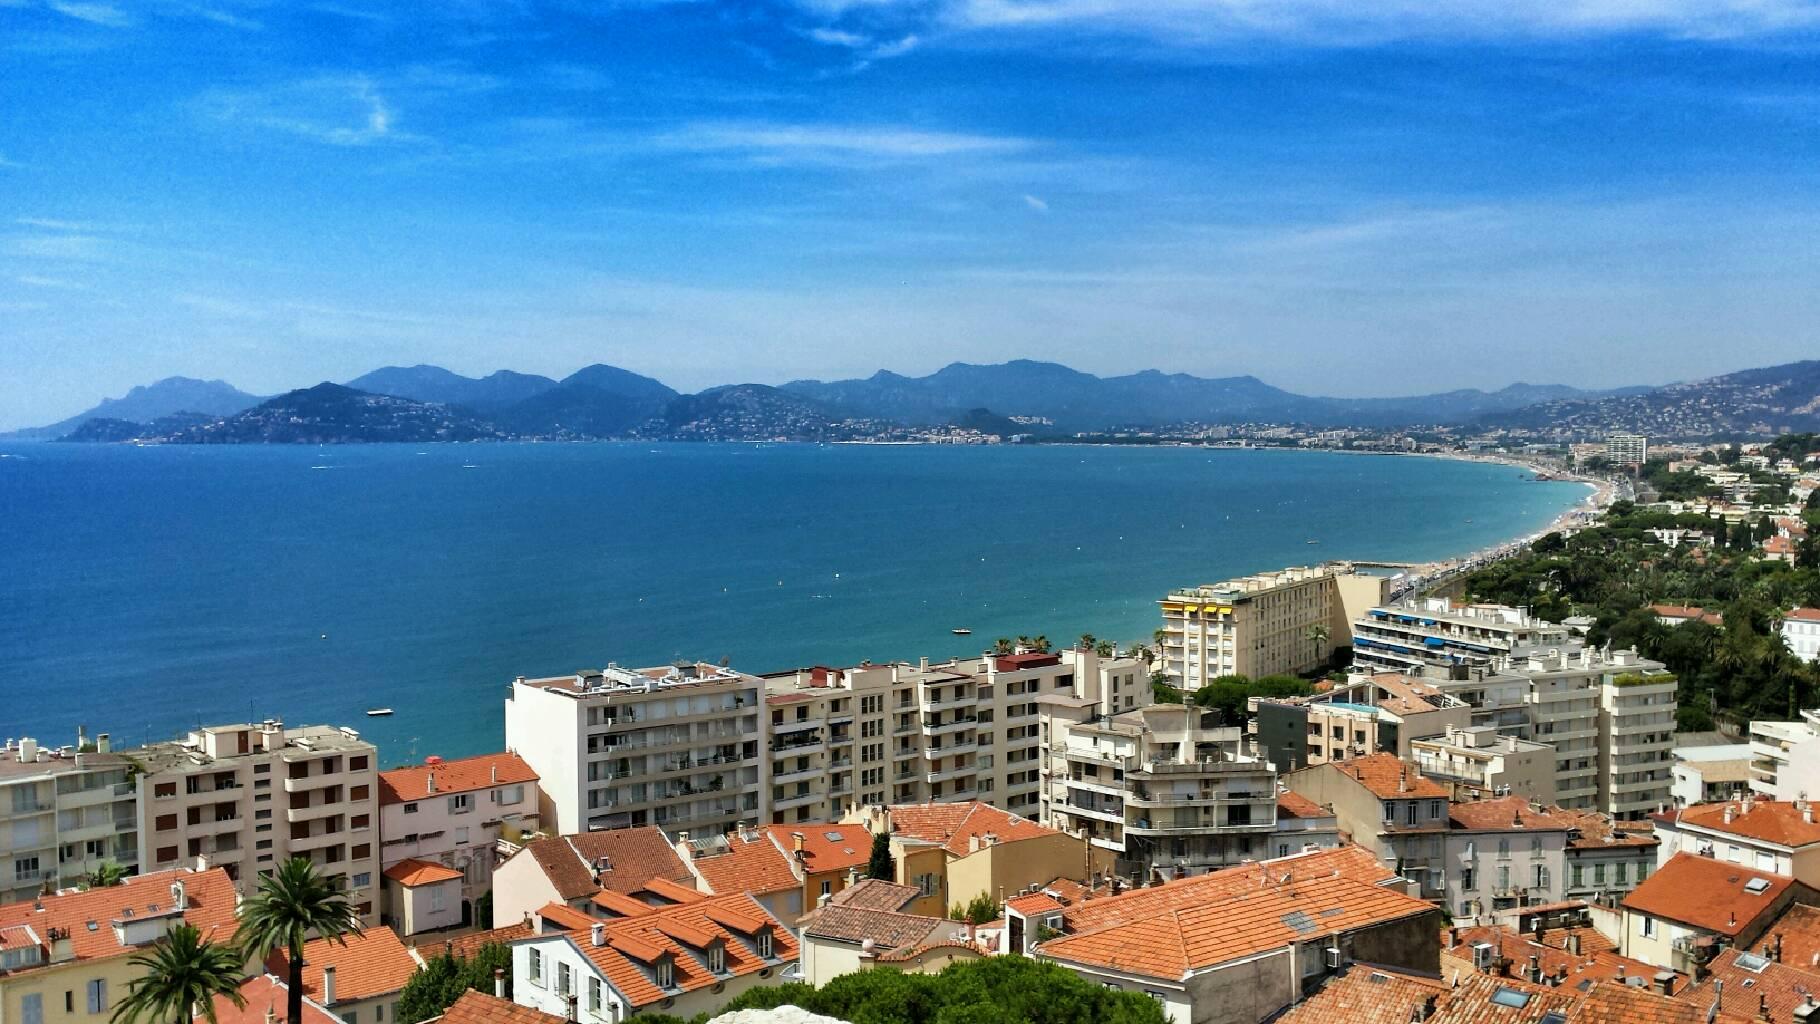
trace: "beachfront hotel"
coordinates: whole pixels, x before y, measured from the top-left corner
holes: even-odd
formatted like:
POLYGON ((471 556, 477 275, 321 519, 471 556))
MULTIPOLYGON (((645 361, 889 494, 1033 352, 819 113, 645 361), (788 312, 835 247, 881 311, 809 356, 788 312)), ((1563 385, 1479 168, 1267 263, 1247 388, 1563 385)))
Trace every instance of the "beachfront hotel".
POLYGON ((1593 649, 1566 627, 1536 618, 1523 609, 1492 605, 1457 606, 1440 597, 1397 605, 1375 607, 1352 624, 1355 673, 1397 672, 1429 682, 1471 706, 1471 726, 1553 746, 1556 798, 1563 808, 1600 811, 1620 820, 1639 818, 1671 802, 1677 680, 1662 665, 1631 652, 1593 649))
POLYGON ((1296 567, 1174 591, 1159 602, 1163 619, 1160 647, 1161 665, 1171 684, 1191 692, 1224 675, 1262 676, 1300 673, 1321 667, 1347 634, 1351 620, 1388 597, 1389 578, 1358 572, 1346 565, 1331 564, 1314 567, 1296 567))
POLYGON ((763 680, 707 662, 635 669, 609 664, 603 669, 545 678, 515 680, 505 704, 506 747, 522 757, 539 779, 541 825, 562 834, 645 825, 719 833, 762 815, 770 757, 763 748, 768 738, 762 715, 763 680))

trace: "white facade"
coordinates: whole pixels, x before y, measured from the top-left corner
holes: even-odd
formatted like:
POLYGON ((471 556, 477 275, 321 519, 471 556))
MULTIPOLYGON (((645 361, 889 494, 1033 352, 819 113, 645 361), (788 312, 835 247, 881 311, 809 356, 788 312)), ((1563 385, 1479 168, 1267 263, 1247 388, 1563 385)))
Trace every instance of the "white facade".
POLYGON ((501 862, 500 845, 503 829, 535 831, 537 827, 538 792, 535 778, 515 755, 490 755, 381 772, 381 871, 408 860, 430 861, 461 872, 463 878, 457 894, 457 917, 461 900, 474 901, 490 889, 494 868, 501 862))
POLYGON ((1781 633, 1789 649, 1796 657, 1808 662, 1820 661, 1820 609, 1802 608, 1790 612, 1781 622, 1781 633))
POLYGON ((1648 440, 1646 436, 1637 434, 1614 434, 1607 436, 1604 447, 1604 457, 1614 465, 1639 466, 1647 462, 1648 450, 1648 440))
POLYGON ((600 671, 559 677, 516 680, 506 703, 506 745, 525 759, 539 776, 541 823, 563 834, 642 825, 701 831, 723 831, 762 815, 768 758, 763 756, 762 685, 758 679, 725 668, 701 664, 630 670, 612 664, 600 671))
POLYGON ((0 904, 34 899, 47 882, 57 889, 72 886, 109 860, 133 872, 138 866, 137 823, 135 789, 126 760, 107 751, 108 739, 103 733, 96 752, 52 751, 28 739, 0 748, 0 904))
POLYGON ((1750 791, 1750 765, 1753 748, 1748 744, 1725 744, 1699 747, 1678 747, 1672 751, 1675 761, 1673 767, 1672 799, 1677 807, 1740 798, 1750 791))
POLYGON ((1800 721, 1751 721, 1749 728, 1751 759, 1751 789, 1757 794, 1779 800, 1805 799, 1811 794, 1820 794, 1820 709, 1804 709, 1800 721))

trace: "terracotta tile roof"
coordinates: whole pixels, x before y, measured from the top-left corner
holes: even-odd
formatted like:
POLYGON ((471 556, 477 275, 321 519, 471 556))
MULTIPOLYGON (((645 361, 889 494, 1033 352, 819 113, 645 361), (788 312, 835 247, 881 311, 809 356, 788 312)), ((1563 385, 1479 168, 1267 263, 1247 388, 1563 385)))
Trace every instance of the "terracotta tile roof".
POLYGON ((733 894, 708 898, 698 902, 661 908, 649 916, 602 922, 604 945, 593 946, 590 927, 564 934, 636 1008, 647 1006, 682 991, 686 992, 718 984, 730 976, 743 976, 798 958, 797 939, 748 894, 733 894), (705 966, 705 951, 694 953, 665 929, 668 923, 721 939, 725 944, 728 975, 712 975, 705 966), (668 992, 657 987, 648 963, 666 953, 674 963, 676 988, 668 992), (726 922, 737 922, 739 927, 767 928, 772 936, 774 956, 770 962, 757 957, 755 932, 741 932, 726 922))
POLYGON ((1313 877, 1338 874, 1369 886, 1397 880, 1397 876, 1381 864, 1374 855, 1355 844, 1235 867, 1171 881, 1164 884, 1131 890, 1116 896, 1074 902, 1064 910, 1065 932, 1084 932, 1119 923, 1127 923, 1232 897, 1249 890, 1259 889, 1286 876, 1313 877))
POLYGON ((1057 877, 1043 887, 1044 891, 1056 894, 1066 906, 1078 903, 1089 898, 1099 898, 1114 894, 1110 880, 1096 888, 1091 888, 1087 885, 1071 879, 1057 877))
POLYGON ((1444 697, 1443 692, 1435 685, 1401 673, 1380 673, 1369 676, 1369 682, 1382 692, 1372 694, 1374 705, 1399 715, 1409 715, 1434 711, 1445 701, 1434 699, 1444 697))
POLYGON ((1782 944, 1780 962, 1820 973, 1820 907, 1792 904, 1770 926, 1762 941, 1773 942, 1779 939, 1782 944))
POLYGON ((1438 1003, 1451 993, 1450 986, 1442 978, 1361 964, 1351 964, 1326 980, 1316 992, 1275 1019, 1273 1024, 1410 1024, 1414 1009, 1433 997, 1438 1003))
POLYGON ((1658 617, 1682 619, 1696 619, 1703 618, 1706 614, 1705 608, 1698 606, 1689 606, 1665 604, 1651 604, 1648 609, 1658 617))
POLYGON ((1793 883, 1792 879, 1686 853, 1677 853, 1620 902, 1627 909, 1679 922, 1733 938, 1769 910, 1793 883), (1744 885, 1758 879, 1767 885, 1759 894, 1745 891, 1744 885))
POLYGON ((857 943, 872 939, 879 951, 894 950, 930 941, 937 931, 953 931, 953 923, 934 917, 830 904, 806 915, 799 926, 804 937, 828 939, 857 943))
POLYGON ((1277 818, 1282 819, 1303 819, 1333 817, 1332 812, 1310 799, 1299 794, 1285 791, 1277 795, 1277 818))
POLYGON ((591 896, 589 902, 614 917, 625 917, 642 916, 651 912, 655 909, 652 905, 629 895, 604 889, 591 896))
POLYGON ((624 893, 641 892, 648 880, 657 877, 686 881, 692 877, 660 829, 646 826, 539 839, 528 844, 517 856, 532 856, 565 903, 583 899, 602 888, 624 893), (604 857, 606 866, 597 876, 594 865, 604 857))
POLYGON ((425 885, 463 879, 463 872, 433 862, 419 859, 407 859, 386 869, 383 873, 387 878, 407 888, 412 888, 425 885))
POLYGON ((173 870, 128 877, 121 885, 46 896, 39 900, 0 905, 0 943, 10 947, 23 943, 42 946, 48 961, 50 929, 68 931, 75 960, 89 960, 136 954, 140 947, 122 945, 111 923, 118 919, 171 913, 173 884, 182 882, 186 906, 181 918, 216 943, 232 940, 237 926, 235 886, 222 868, 201 872, 173 870))
POLYGON ((1820 608, 1803 607, 1792 609, 1782 617, 1786 620, 1790 619, 1801 621, 1820 622, 1820 608))
POLYGON ((1063 909, 1063 904, 1055 898, 1044 893, 1038 892, 1012 898, 1006 901, 1005 906, 1028 918, 1063 909))
POLYGON ((643 890, 673 903, 689 904, 701 901, 709 896, 693 886, 663 878, 652 878, 646 884, 643 890))
POLYGON ((1761 1006, 1766 1002, 1771 1020, 1781 1022, 1791 1021, 1793 1010, 1803 1002, 1810 993, 1820 996, 1820 974, 1785 963, 1769 962, 1757 969, 1747 969, 1737 960, 1744 951, 1730 947, 1719 954, 1707 965, 1711 973, 1699 984, 1684 991, 1679 998, 1701 1011, 1709 1010, 1717 1000, 1721 1013, 1742 1018, 1755 1018, 1761 1006))
POLYGON ((740 829, 727 834, 725 852, 696 857, 688 865, 716 893, 746 892, 761 895, 798 888, 802 883, 792 869, 790 860, 766 831, 740 829))
POLYGON ((832 904, 870 910, 901 911, 923 894, 917 886, 899 884, 880 879, 864 878, 854 885, 846 887, 832 896, 832 904))
POLYGON ((1663 996, 1647 988, 1608 981, 1593 986, 1571 1017, 1573 1024, 1705 1024, 1704 1011, 1688 1002, 1663 996))
MULTIPOLYGON (((1180 979, 1189 971, 1209 967, 1253 954, 1367 926, 1426 915, 1439 919, 1439 912, 1431 903, 1337 873, 1307 875, 1261 888, 1251 887, 1204 902, 1071 934, 1041 944, 1037 950, 1043 957, 1168 979, 1180 979)), ((1087 903, 1085 908, 1097 908, 1125 901, 1145 902, 1145 890, 1087 903)))
POLYGON ((552 924, 560 930, 591 927, 594 920, 590 915, 563 904, 551 902, 546 904, 538 910, 536 916, 544 921, 552 924))
POLYGON ((1397 799, 1448 798, 1450 794, 1446 788, 1422 775, 1412 766, 1390 753, 1376 753, 1332 763, 1380 799, 1397 799))
POLYGON ((967 856, 971 837, 992 834, 1000 844, 1060 834, 1033 821, 977 801, 951 803, 900 804, 889 807, 893 834, 941 846, 952 856, 967 856))
POLYGON ((803 835, 803 849, 802 866, 810 873, 845 870, 851 867, 864 867, 870 858, 872 837, 862 824, 833 825, 814 823, 801 823, 793 825, 770 825, 767 830, 773 841, 781 850, 794 852, 795 834, 803 835))
POLYGON ((506 944, 535 933, 533 926, 527 922, 519 922, 507 926, 463 935, 419 945, 415 947, 420 958, 426 960, 446 952, 458 959, 471 959, 485 946, 493 944, 506 944))
POLYGON ((564 1018, 469 988, 441 1016, 439 1024, 565 1024, 564 1018))
POLYGON ((1656 818, 1684 826, 1692 826, 1792 848, 1820 842, 1820 817, 1813 822, 1806 821, 1801 810, 1793 802, 1752 799, 1746 811, 1746 803, 1739 801, 1695 805, 1656 818), (1734 816, 1728 823, 1725 819, 1728 808, 1734 816))
POLYGON ((393 769, 379 772, 378 794, 382 806, 424 800, 432 797, 488 789, 496 786, 538 782, 539 776, 518 754, 507 752, 393 769), (433 776, 436 788, 433 794, 429 788, 429 781, 433 776))
MULTIPOLYGON (((289 988, 285 981, 271 974, 263 974, 241 982, 238 990, 246 1005, 237 1008, 225 994, 213 997, 216 1024, 267 1024, 269 1014, 282 1023, 287 1017, 289 988)), ((307 997, 303 1003, 303 1024, 345 1024, 344 1020, 307 997)), ((199 1022, 207 1022, 205 1015, 197 1014, 192 1020, 199 1022)))
POLYGON ((1531 805, 1527 799, 1518 795, 1493 799, 1457 802, 1449 806, 1450 827, 1457 829, 1502 831, 1518 829, 1531 830, 1567 830, 1574 827, 1573 823, 1553 816, 1531 805))
MULTIPOLYGON (((383 926, 366 929, 362 934, 348 936, 343 944, 319 938, 306 943, 303 950, 305 964, 303 977, 305 997, 321 1000, 324 967, 335 968, 335 1004, 353 1002, 400 991, 422 965, 391 929, 383 926)), ((267 970, 273 973, 288 972, 288 965, 283 953, 275 953, 267 962, 267 970)))
POLYGON ((1460 974, 1458 985, 1452 987, 1445 1002, 1429 1020, 1429 1024, 1537 1024, 1551 1013, 1569 1016, 1583 994, 1576 989, 1559 989, 1532 985, 1513 978, 1496 977, 1480 973, 1460 974), (1521 1006, 1506 1006, 1492 1000, 1502 992, 1520 998, 1527 995, 1521 1006))
POLYGON ((1568 822, 1577 832, 1568 842, 1569 849, 1582 849, 1653 846, 1660 845, 1651 822, 1614 822, 1595 811, 1568 809, 1553 804, 1543 809, 1549 816, 1568 822))
MULTIPOLYGON (((1456 929, 1451 932, 1452 942, 1444 934, 1443 951, 1468 964, 1472 963, 1474 947, 1484 943, 1492 944, 1502 958, 1511 962, 1513 972, 1526 967, 1533 955, 1545 976, 1564 978, 1563 985, 1571 987, 1585 980, 1620 979, 1627 976, 1653 979, 1660 969, 1642 961, 1620 956, 1613 951, 1610 941, 1602 938, 1596 947, 1583 943, 1580 955, 1570 954, 1561 943, 1549 942, 1539 945, 1529 936, 1496 925, 1456 929)), ((1671 991, 1678 992, 1687 982, 1686 976, 1677 974, 1671 985, 1671 991)))

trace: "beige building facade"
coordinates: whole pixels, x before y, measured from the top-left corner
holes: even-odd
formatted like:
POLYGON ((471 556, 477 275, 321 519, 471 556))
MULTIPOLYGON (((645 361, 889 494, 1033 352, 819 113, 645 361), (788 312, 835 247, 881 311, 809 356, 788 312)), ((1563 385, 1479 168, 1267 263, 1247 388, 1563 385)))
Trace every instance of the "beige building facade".
POLYGON ((1324 665, 1335 647, 1345 645, 1350 620, 1386 598, 1390 579, 1358 572, 1340 563, 1313 567, 1296 567, 1174 591, 1160 601, 1163 623, 1160 645, 1161 666, 1172 684, 1187 690, 1197 689, 1224 675, 1260 676, 1301 673, 1324 665))
POLYGON ((120 755, 109 752, 108 736, 100 735, 92 751, 82 747, 49 749, 30 739, 9 742, 0 751, 0 902, 30 899, 48 886, 61 889, 78 884, 84 876, 110 861, 134 872, 138 865, 138 827, 131 767, 120 755))

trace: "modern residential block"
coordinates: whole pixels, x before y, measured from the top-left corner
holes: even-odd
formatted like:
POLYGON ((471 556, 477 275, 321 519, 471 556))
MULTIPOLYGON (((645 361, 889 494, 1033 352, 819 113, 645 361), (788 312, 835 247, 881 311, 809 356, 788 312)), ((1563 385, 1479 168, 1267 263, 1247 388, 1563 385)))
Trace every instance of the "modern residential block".
POLYGON ((1173 591, 1159 602, 1163 620, 1160 642, 1161 667, 1173 685, 1189 690, 1201 688, 1219 676, 1236 674, 1254 677, 1298 673, 1319 667, 1344 640, 1351 620, 1388 597, 1390 580, 1337 563, 1311 567, 1296 567, 1173 591))
POLYGON ((0 902, 31 899, 45 890, 73 886, 104 863, 115 862, 132 874, 139 865, 137 804, 130 762, 110 751, 109 736, 100 734, 92 751, 85 751, 81 736, 77 748, 48 749, 29 738, 8 742, 0 751, 0 902))

